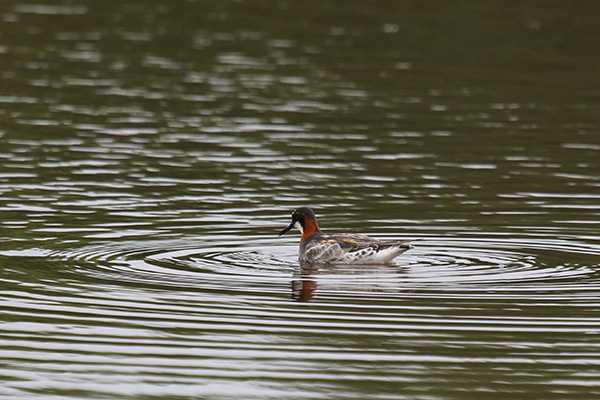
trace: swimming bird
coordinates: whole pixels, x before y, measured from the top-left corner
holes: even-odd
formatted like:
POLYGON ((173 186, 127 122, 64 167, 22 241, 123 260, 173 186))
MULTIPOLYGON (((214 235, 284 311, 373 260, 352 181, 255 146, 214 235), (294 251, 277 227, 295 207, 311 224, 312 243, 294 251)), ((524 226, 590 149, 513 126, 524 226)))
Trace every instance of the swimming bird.
POLYGON ((320 231, 314 211, 307 207, 301 207, 292 212, 292 221, 290 225, 279 233, 279 237, 295 227, 302 233, 299 254, 300 262, 331 264, 387 264, 399 255, 413 248, 409 240, 399 241, 382 241, 366 235, 345 233, 337 234, 326 234, 320 231))

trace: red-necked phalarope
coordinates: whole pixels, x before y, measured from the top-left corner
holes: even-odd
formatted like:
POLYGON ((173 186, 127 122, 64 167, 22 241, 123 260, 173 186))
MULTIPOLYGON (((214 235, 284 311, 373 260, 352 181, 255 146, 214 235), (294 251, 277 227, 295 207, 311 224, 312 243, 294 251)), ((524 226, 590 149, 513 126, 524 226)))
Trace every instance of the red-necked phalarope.
POLYGON ((386 264, 391 262, 394 258, 414 247, 409 244, 410 240, 400 241, 383 241, 361 234, 323 234, 318 225, 314 212, 309 207, 301 207, 292 212, 292 221, 290 225, 279 233, 279 237, 294 227, 302 232, 299 254, 300 262, 332 264, 386 264))

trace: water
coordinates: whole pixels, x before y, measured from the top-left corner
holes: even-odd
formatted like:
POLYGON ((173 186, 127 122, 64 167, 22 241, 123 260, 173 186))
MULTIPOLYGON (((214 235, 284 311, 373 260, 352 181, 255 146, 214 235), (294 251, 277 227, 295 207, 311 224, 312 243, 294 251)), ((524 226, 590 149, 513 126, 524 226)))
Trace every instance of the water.
POLYGON ((0 6, 0 201, 2 237, 0 244, 0 374, 2 398, 227 399, 309 398, 438 399, 498 398, 595 399, 600 395, 600 154, 598 80, 598 5, 557 1, 551 6, 509 3, 383 2, 368 5, 343 2, 109 2, 77 0, 66 2, 3 2, 0 6), (299 266, 297 233, 277 238, 297 205, 313 206, 324 231, 359 232, 385 239, 418 239, 415 248, 398 258, 398 266, 299 266))

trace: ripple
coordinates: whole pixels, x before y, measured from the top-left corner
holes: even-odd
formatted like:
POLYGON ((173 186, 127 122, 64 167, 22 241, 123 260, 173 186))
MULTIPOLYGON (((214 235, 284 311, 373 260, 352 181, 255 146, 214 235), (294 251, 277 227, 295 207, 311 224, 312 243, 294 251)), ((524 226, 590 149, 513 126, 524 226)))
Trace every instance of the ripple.
POLYGON ((202 290, 206 292, 233 293, 277 293, 289 280, 291 267, 282 264, 275 255, 268 252, 268 248, 259 246, 249 247, 239 247, 239 243, 229 242, 199 244, 195 241, 176 240, 138 241, 132 240, 86 247, 53 253, 50 257, 55 264, 71 266, 69 273, 103 282, 124 286, 148 286, 165 290, 202 290))
POLYGON ((592 264, 578 264, 578 259, 585 255, 600 255, 600 249, 567 241, 545 240, 540 239, 528 241, 521 240, 473 239, 463 239, 428 243, 429 248, 420 250, 423 254, 417 261, 409 264, 411 271, 415 271, 414 279, 424 283, 441 285, 460 284, 473 284, 481 286, 515 286, 534 283, 556 285, 559 281, 567 283, 571 280, 577 280, 594 277, 596 273, 592 264), (419 273, 427 270, 427 274, 419 273))
MULTIPOLYGON (((198 238, 112 241, 54 251, 39 248, 1 251, 0 256, 9 258, 11 267, 3 270, 4 282, 13 283, 11 290, 2 292, 5 312, 13 317, 0 327, 0 339, 9 344, 0 353, 3 359, 18 362, 19 367, 1 371, 10 381, 2 393, 21 398, 39 392, 69 393, 82 385, 97 397, 118 393, 122 397, 156 397, 156 386, 162 387, 160 395, 171 396, 185 391, 201 397, 216 397, 215 388, 196 381, 235 386, 252 392, 251 398, 279 397, 291 384, 297 397, 313 398, 312 394, 346 388, 355 382, 419 384, 427 379, 452 380, 457 374, 467 380, 475 370, 492 380, 501 368, 508 377, 531 375, 531 364, 544 373, 560 377, 597 365, 599 324, 594 312, 599 307, 598 245, 571 240, 540 238, 519 239, 468 237, 442 239, 430 237, 417 242, 416 248, 398 259, 398 266, 323 266, 311 269, 297 263, 297 242, 265 236, 240 237, 223 235, 208 240, 198 238)), ((580 392, 574 384, 567 389, 580 392)))
POLYGON ((367 294, 382 297, 386 295, 401 296, 407 292, 424 291, 439 291, 485 295, 491 293, 501 296, 519 295, 525 293, 560 293, 568 297, 573 291, 588 292, 600 289, 598 266, 600 247, 564 240, 535 239, 525 240, 466 238, 443 240, 431 238, 418 242, 415 249, 397 259, 398 267, 361 265, 308 267, 297 264, 297 245, 276 245, 272 238, 257 237, 251 239, 251 246, 235 240, 205 243, 192 240, 121 241, 52 253, 49 257, 55 262, 72 266, 70 272, 121 285, 134 284, 152 285, 163 288, 247 291, 272 294, 285 290, 286 285, 292 282, 292 298, 310 300, 323 293, 350 296, 367 294), (303 283, 312 293, 299 294, 297 286, 303 283))

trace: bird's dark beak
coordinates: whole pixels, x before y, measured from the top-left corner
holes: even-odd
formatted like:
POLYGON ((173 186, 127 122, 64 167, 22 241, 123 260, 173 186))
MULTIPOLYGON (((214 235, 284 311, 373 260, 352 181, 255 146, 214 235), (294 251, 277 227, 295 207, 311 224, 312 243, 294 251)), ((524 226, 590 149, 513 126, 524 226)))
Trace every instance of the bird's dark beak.
POLYGON ((283 235, 284 234, 290 230, 294 227, 295 221, 291 221, 293 222, 286 228, 282 230, 279 234, 279 236, 283 235))

